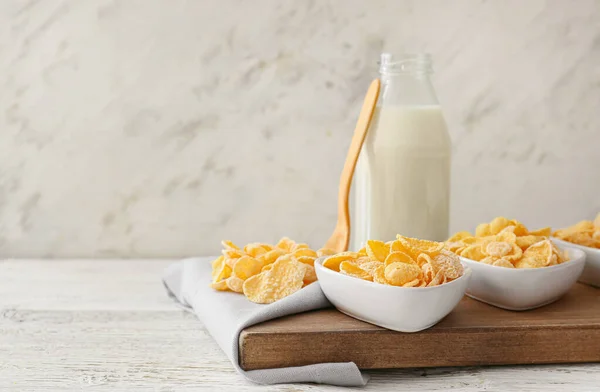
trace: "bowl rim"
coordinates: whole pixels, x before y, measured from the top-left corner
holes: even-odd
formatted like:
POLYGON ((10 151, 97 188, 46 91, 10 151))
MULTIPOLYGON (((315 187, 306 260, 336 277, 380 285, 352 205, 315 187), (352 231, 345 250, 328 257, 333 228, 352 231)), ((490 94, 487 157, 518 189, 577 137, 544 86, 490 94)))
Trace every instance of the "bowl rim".
POLYGON ((530 274, 541 274, 547 271, 554 271, 562 269, 567 269, 575 266, 581 263, 585 263, 585 254, 581 249, 572 248, 576 252, 576 256, 567 261, 556 265, 537 268, 509 268, 482 263, 476 260, 471 259, 459 256, 461 260, 469 265, 473 264, 473 263, 484 268, 493 268, 493 269, 506 271, 506 273, 521 274, 529 273, 530 274))
POLYGON ((600 249, 590 247, 573 243, 560 239, 556 237, 550 237, 551 240, 554 241, 560 245, 568 248, 569 247, 581 250, 585 252, 590 252, 599 256, 600 256, 600 249))
POLYGON ((468 280, 472 274, 471 268, 463 263, 464 272, 459 278, 455 279, 450 282, 439 285, 427 287, 407 287, 387 285, 350 276, 349 276, 325 267, 321 264, 330 256, 323 256, 316 259, 314 263, 316 270, 322 271, 327 274, 331 273, 334 276, 340 277, 343 279, 351 279, 352 282, 359 282, 359 284, 367 284, 367 287, 378 287, 384 290, 407 290, 405 291, 414 290, 418 290, 422 292, 435 290, 448 289, 464 279, 468 280))

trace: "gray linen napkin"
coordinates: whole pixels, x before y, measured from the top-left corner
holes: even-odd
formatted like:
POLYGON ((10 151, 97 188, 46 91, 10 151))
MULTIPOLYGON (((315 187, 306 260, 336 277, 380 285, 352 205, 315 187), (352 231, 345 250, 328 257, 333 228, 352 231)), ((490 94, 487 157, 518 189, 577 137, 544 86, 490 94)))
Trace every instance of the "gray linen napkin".
POLYGON ((247 327, 268 320, 288 315, 331 306, 321 290, 318 281, 288 297, 269 305, 251 303, 242 295, 236 293, 215 291, 208 286, 211 279, 211 258, 192 258, 180 261, 168 267, 165 271, 163 281, 170 296, 174 297, 182 306, 195 313, 238 371, 249 380, 261 384, 270 384, 304 382, 310 382, 343 386, 364 386, 370 377, 363 375, 354 362, 342 363, 326 363, 297 367, 244 371, 239 365, 238 341, 241 331, 247 327))

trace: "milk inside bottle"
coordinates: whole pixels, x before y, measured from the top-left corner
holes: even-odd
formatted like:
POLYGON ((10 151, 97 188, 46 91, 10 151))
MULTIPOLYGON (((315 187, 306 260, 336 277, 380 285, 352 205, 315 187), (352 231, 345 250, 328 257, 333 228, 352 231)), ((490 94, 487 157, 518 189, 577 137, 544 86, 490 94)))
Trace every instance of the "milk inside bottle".
POLYGON ((431 73, 431 57, 425 54, 396 56, 389 54, 382 54, 380 68, 382 86, 376 110, 359 158, 353 185, 354 201, 351 215, 352 229, 352 248, 357 251, 368 239, 393 240, 397 234, 412 237, 441 241, 447 239, 449 220, 450 175, 451 144, 445 121, 429 77, 431 73))

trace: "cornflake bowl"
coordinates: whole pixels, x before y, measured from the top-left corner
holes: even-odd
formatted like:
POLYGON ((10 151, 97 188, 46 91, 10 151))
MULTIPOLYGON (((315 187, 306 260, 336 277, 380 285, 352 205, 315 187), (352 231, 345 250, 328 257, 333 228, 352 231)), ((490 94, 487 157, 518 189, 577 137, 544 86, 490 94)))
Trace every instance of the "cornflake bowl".
POLYGON ((585 253, 585 266, 581 275, 579 281, 596 287, 600 287, 600 249, 593 248, 572 243, 552 237, 551 239, 554 243, 563 248, 580 250, 585 253))
POLYGON ((429 328, 437 323, 452 311, 464 295, 471 276, 471 270, 463 264, 465 268, 462 276, 450 282, 438 286, 426 287, 405 287, 391 286, 364 280, 343 274, 324 267, 322 263, 328 257, 321 257, 316 260, 314 264, 319 283, 326 297, 340 312, 357 319, 392 330, 403 332, 416 332, 429 328))
MULTIPOLYGON (((585 265, 585 253, 579 249, 569 248, 567 252, 570 260, 560 264, 546 267, 526 269, 517 269, 495 266, 462 257, 459 259, 472 270, 472 276, 466 292, 467 296, 485 303, 508 310, 519 311, 534 309, 551 303, 557 300, 567 293, 580 276, 585 265)), ((562 246, 560 250, 565 250, 562 246)))

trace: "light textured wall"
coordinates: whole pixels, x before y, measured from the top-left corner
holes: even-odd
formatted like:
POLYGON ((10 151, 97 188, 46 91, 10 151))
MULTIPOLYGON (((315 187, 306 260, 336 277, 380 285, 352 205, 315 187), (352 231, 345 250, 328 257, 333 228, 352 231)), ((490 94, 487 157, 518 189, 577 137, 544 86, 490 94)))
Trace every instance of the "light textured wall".
POLYGON ((178 256, 215 253, 222 237, 240 241, 272 241, 283 234, 319 246, 334 228, 337 182, 363 95, 370 79, 376 76, 376 62, 381 51, 429 51, 434 55, 435 84, 448 122, 454 145, 451 229, 467 229, 498 214, 519 218, 532 225, 564 225, 600 211, 600 2, 588 0, 432 1, 303 1, 63 0, 27 1, 0 1, 0 256, 151 256, 178 256))

